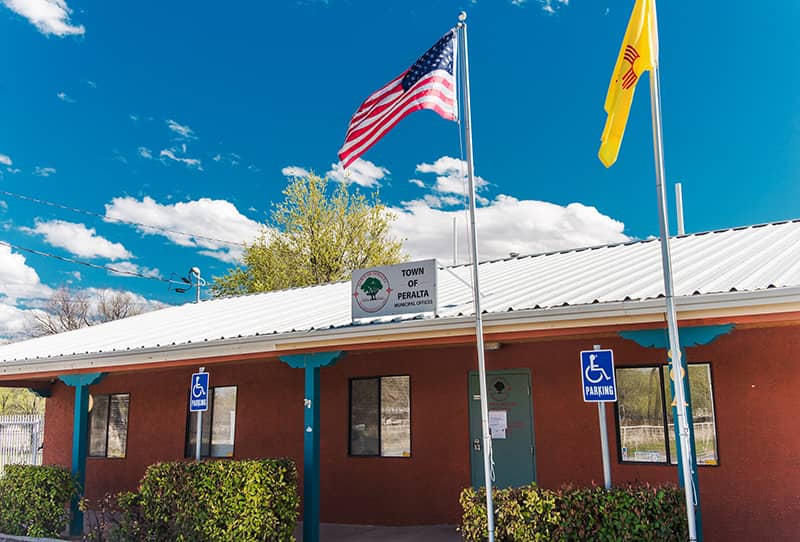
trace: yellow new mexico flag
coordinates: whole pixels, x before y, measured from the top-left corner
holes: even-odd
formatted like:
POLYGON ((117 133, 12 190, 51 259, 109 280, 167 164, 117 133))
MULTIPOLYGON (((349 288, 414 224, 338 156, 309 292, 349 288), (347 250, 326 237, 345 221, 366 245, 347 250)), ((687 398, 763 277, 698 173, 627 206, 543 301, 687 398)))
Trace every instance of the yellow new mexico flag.
POLYGON ((611 79, 604 107, 608 116, 601 139, 602 141, 598 155, 602 163, 607 167, 613 165, 617 158, 625 129, 637 82, 644 71, 651 70, 658 64, 658 43, 655 0, 636 0, 611 79))

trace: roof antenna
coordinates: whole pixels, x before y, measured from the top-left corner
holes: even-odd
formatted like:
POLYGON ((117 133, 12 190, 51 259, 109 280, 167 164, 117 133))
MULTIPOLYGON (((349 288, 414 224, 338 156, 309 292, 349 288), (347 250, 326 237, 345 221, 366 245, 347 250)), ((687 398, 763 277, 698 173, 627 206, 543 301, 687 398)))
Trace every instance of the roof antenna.
POLYGON ((193 266, 189 271, 189 276, 195 279, 192 284, 196 287, 196 303, 200 303, 200 288, 206 284, 206 281, 201 277, 201 273, 199 267, 193 266))
POLYGON ((685 235, 684 222, 683 210, 682 193, 682 184, 679 182, 675 184, 676 204, 677 223, 678 235, 685 235))
POLYGON ((181 282, 174 281, 170 280, 170 290, 173 290, 179 293, 185 293, 193 287, 196 289, 196 303, 200 302, 200 288, 208 283, 201 276, 199 268, 195 266, 188 271, 188 277, 180 277, 181 282), (182 287, 171 287, 175 283, 180 284, 182 287))

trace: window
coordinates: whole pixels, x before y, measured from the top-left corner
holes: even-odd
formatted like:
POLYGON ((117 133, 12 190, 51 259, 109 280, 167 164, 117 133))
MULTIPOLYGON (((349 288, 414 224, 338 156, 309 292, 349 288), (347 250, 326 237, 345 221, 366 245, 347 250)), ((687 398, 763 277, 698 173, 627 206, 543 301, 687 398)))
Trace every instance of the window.
POLYGON ((391 377, 359 378, 350 380, 350 456, 411 457, 410 419, 410 376, 393 376, 391 377))
MULTIPOLYGON (((677 464, 672 406, 673 401, 668 366, 617 368, 616 375, 618 390, 618 400, 616 408, 618 422, 620 458, 621 462, 668 463, 677 464)), ((701 363, 688 365, 693 414, 693 423, 697 461, 698 465, 716 465, 718 461, 717 443, 710 364, 701 363)))
MULTIPOLYGON (((202 414, 201 457, 232 457, 234 452, 235 422, 236 415, 237 387, 233 386, 211 388, 209 395, 209 409, 202 414)), ((197 413, 188 412, 185 457, 195 457, 196 451, 197 421, 197 413)))
POLYGON ((89 416, 89 457, 122 458, 126 457, 128 422, 130 394, 113 394, 111 395, 98 395, 92 396, 92 406, 89 416))

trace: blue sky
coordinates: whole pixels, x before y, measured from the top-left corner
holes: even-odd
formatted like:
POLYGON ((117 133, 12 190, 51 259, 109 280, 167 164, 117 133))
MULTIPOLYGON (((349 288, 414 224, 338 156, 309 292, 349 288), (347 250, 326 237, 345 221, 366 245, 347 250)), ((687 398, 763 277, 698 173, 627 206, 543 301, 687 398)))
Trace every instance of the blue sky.
MULTIPOLYGON (((647 237, 658 233, 647 79, 639 87, 618 163, 607 171, 596 156, 605 117, 602 107, 611 72, 633 2, 629 0, 506 0, 389 2, 362 0, 246 2, 110 2, 94 0, 0 0, 0 99, 3 105, 0 132, 0 189, 96 213, 79 213, 0 194, 0 240, 61 256, 162 278, 185 275, 190 266, 199 266, 206 277, 223 274, 237 258, 238 246, 103 220, 103 216, 228 241, 251 241, 293 171, 312 170, 341 180, 336 156, 351 114, 366 96, 403 71, 453 24, 460 9, 468 11, 475 160, 483 184, 478 222, 482 256, 495 257, 647 237)), ((800 49, 796 31, 800 2, 783 0, 764 6, 751 2, 660 2, 659 13, 666 170, 669 183, 682 180, 687 231, 699 231, 796 218, 800 183, 800 72, 795 68, 800 49)), ((452 216, 457 217, 464 258, 465 220, 457 125, 425 111, 409 116, 365 155, 346 179, 369 190, 379 187, 382 199, 398 213, 395 230, 412 256, 452 261, 452 216)), ((52 290, 65 283, 94 295, 104 287, 137 293, 139 302, 183 303, 191 297, 169 291, 165 282, 122 276, 0 246, 0 337, 13 336, 52 290)))

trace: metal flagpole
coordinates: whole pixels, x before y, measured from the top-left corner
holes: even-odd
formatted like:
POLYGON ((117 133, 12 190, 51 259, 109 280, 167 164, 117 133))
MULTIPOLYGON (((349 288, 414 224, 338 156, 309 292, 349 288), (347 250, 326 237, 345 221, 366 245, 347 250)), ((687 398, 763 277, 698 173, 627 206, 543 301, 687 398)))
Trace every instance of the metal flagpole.
POLYGON ((482 316, 480 301, 478 249, 475 213, 475 192, 471 121, 468 56, 467 40, 466 12, 460 12, 459 19, 460 42, 463 48, 463 68, 462 77, 463 83, 465 139, 467 170, 469 189, 470 235, 473 260, 472 264, 473 280, 473 289, 479 374, 481 421, 483 444, 482 448, 483 456, 488 528, 488 542, 494 542, 495 536, 494 508, 492 490, 492 444, 488 421, 487 379, 486 374, 482 316))
POLYGON ((684 483, 688 529, 690 542, 697 542, 697 530, 695 512, 695 490, 692 469, 691 447, 686 397, 682 372, 681 352, 674 298, 674 293, 669 244, 666 191, 664 183, 664 167, 659 68, 654 65, 650 75, 651 107, 659 218, 663 273, 671 364, 677 408, 677 421, 680 437, 680 448, 679 467, 682 472, 684 483))

